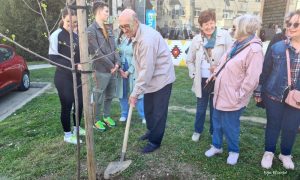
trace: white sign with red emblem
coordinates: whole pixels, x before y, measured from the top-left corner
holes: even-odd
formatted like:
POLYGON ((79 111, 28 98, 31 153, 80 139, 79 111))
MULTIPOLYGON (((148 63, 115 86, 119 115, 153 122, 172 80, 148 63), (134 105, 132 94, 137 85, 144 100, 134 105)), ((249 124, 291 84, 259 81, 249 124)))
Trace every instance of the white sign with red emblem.
POLYGON ((170 40, 166 39, 166 41, 167 43, 172 56, 173 64, 177 66, 186 66, 186 61, 189 45, 190 47, 191 41, 192 40, 170 40))

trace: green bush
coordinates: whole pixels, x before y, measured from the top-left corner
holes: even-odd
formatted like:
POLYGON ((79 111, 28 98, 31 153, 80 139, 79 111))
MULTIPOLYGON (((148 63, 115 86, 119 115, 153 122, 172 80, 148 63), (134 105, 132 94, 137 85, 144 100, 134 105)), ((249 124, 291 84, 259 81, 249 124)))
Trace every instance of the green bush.
MULTIPOLYGON (((0 0, 0 32, 10 37, 15 34, 15 41, 29 49, 43 56, 47 56, 48 52, 48 37, 44 35, 47 34, 46 27, 41 16, 29 9, 22 0, 0 0)), ((50 31, 56 22, 59 17, 60 11, 64 6, 64 1, 56 0, 57 1, 49 0, 43 0, 44 3, 47 4, 47 11, 42 13, 46 16, 45 17, 50 31)), ((26 58, 27 60, 32 59, 38 59, 33 55, 27 52, 16 47, 18 53, 26 58)), ((38 3, 34 0, 24 0, 34 9, 39 11, 38 3)), ((3 38, 0 43, 6 43, 8 42, 3 42, 3 38)), ((55 26, 54 30, 57 28, 55 26)))

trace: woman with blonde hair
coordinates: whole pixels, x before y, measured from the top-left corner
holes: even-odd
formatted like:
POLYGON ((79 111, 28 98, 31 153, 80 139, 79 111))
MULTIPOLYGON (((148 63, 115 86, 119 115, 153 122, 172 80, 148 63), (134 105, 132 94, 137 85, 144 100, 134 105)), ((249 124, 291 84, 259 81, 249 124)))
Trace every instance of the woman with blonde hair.
MULTIPOLYGON (((285 103, 285 99, 289 90, 300 90, 300 36, 300 9, 288 15, 286 23, 286 34, 289 38, 286 40, 282 40, 272 45, 266 55, 264 61, 262 73, 260 77, 260 83, 261 87, 257 88, 257 91, 262 93, 256 93, 255 101, 260 102, 262 99, 265 105, 267 117, 267 123, 265 133, 265 151, 261 161, 261 166, 266 169, 271 168, 276 148, 277 141, 281 133, 281 141, 279 158, 282 162, 285 169, 294 169, 294 165, 291 154, 292 152, 292 148, 295 142, 299 125, 300 125, 300 105, 296 108, 285 103), (290 66, 287 65, 289 62, 290 66)), ((300 101, 299 97, 294 99, 300 101)))
POLYGON ((259 76, 262 70, 263 60, 262 41, 254 34, 261 28, 261 21, 257 16, 246 14, 235 19, 233 23, 236 29, 234 35, 235 41, 231 49, 221 58, 220 63, 211 78, 215 78, 214 97, 213 106, 214 104, 213 122, 214 128, 211 148, 205 152, 206 157, 210 157, 223 152, 222 148, 223 132, 226 138, 228 146, 229 155, 227 159, 227 164, 234 165, 237 163, 239 155, 240 116, 247 105, 253 92, 259 83, 259 76))

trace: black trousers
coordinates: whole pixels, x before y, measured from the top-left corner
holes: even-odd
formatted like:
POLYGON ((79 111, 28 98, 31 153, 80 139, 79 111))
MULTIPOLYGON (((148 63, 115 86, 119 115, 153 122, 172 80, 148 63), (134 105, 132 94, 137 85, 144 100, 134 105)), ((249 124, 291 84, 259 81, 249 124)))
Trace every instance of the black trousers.
MULTIPOLYGON (((75 102, 73 84, 72 76, 69 75, 71 74, 59 73, 61 72, 56 72, 54 82, 57 89, 61 105, 61 123, 63 127, 64 132, 70 132, 71 130, 71 113, 72 107, 74 104, 73 119, 73 123, 75 127, 76 125, 75 112, 75 102)), ((77 85, 81 87, 77 88, 78 92, 79 118, 79 125, 82 115, 83 105, 82 92, 81 81, 80 76, 77 76, 77 85)))
POLYGON ((169 84, 164 87, 158 91, 151 93, 144 94, 144 111, 147 124, 147 128, 149 132, 149 136, 148 138, 149 142, 154 144, 160 146, 162 140, 164 135, 166 123, 167 118, 169 101, 171 93, 172 88, 172 84, 169 84))

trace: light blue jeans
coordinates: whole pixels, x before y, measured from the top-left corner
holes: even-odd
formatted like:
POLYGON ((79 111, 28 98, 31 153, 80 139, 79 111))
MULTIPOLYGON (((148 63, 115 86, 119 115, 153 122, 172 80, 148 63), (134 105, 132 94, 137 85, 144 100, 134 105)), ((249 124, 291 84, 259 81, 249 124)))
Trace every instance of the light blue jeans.
MULTIPOLYGON (((128 98, 121 98, 119 99, 120 103, 121 113, 121 117, 125 117, 127 119, 129 109, 128 98)), ((144 98, 139 98, 141 99, 138 99, 136 106, 136 108, 141 119, 144 119, 145 118, 144 111, 144 98)))
POLYGON ((242 113, 245 108, 241 108, 240 110, 232 111, 222 111, 215 109, 214 108, 213 119, 213 135, 212 142, 213 146, 219 149, 222 148, 223 133, 224 133, 227 141, 228 147, 228 151, 231 152, 239 153, 239 146, 240 126, 240 117, 242 113))

